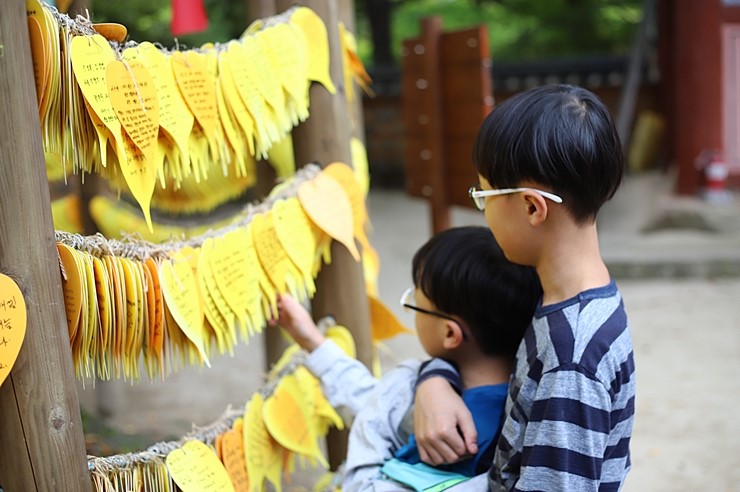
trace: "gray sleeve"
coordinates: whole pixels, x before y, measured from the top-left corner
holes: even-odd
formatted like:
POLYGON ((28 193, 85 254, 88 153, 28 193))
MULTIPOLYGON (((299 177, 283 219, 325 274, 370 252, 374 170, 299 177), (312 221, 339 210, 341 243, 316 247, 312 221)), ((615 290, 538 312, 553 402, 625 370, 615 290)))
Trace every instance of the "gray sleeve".
POLYGON ((342 487, 343 492, 378 492, 382 490, 402 490, 400 484, 383 481, 378 474, 383 463, 392 457, 394 452, 405 443, 399 434, 399 427, 405 415, 413 402, 414 393, 413 389, 418 375, 419 361, 406 361, 387 373, 378 383, 375 390, 355 419, 350 432, 346 465, 346 471, 342 487))
POLYGON ((324 394, 332 406, 339 410, 345 420, 354 418, 365 405, 377 385, 378 381, 370 372, 365 365, 355 359, 348 356, 332 340, 327 340, 307 356, 305 367, 315 376, 319 378, 324 394))

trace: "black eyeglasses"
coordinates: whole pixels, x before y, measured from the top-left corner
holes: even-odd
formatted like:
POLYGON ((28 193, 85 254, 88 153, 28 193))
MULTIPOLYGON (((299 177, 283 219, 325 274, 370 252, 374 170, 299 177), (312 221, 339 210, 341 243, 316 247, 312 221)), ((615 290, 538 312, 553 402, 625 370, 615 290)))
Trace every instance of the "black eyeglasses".
POLYGON ((400 299, 400 303, 403 308, 407 310, 411 310, 437 317, 453 321, 459 324, 461 327, 464 341, 468 339, 467 331, 464 327, 464 323, 460 320, 442 312, 429 310, 416 306, 413 297, 414 287, 410 287, 405 290, 400 299))

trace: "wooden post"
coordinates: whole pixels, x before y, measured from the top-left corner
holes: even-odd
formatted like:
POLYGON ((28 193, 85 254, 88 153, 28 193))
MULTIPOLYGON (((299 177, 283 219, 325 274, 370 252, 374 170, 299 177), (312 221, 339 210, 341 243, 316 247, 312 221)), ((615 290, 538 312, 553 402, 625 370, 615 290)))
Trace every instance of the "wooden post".
POLYGON ((419 173, 407 173, 407 188, 410 192, 421 184, 408 180, 415 174, 423 175, 426 179, 420 190, 421 195, 428 198, 431 206, 432 224, 433 234, 450 227, 449 201, 445 175, 444 156, 444 117, 442 101, 442 86, 439 50, 442 31, 442 22, 440 17, 428 17, 421 20, 421 34, 420 39, 404 42, 403 71, 419 74, 418 77, 404 78, 404 107, 407 120, 406 128, 415 127, 418 131, 417 138, 407 138, 406 161, 407 168, 416 167, 419 173), (415 121, 409 122, 409 117, 415 121))
POLYGON ((24 0, 7 0, 0 3, 0 106, 3 116, 0 121, 0 270, 14 279, 23 292, 27 308, 27 332, 20 354, 10 375, 0 389, 0 488, 9 491, 31 490, 46 491, 79 491, 91 489, 72 362, 53 227, 36 99, 24 0))
POLYGON ((409 195, 426 198, 431 204, 433 234, 450 226, 449 206, 453 205, 472 206, 467 191, 478 179, 472 159, 472 151, 480 126, 494 106, 487 29, 482 26, 442 33, 440 18, 424 18, 422 22, 422 34, 418 39, 404 40, 402 70, 404 127, 406 131, 406 152, 405 156, 406 188, 409 195))
MULTIPOLYGON (((302 3, 316 12, 323 20, 327 29, 330 52, 330 74, 338 92, 333 96, 320 84, 314 83, 310 89, 310 115, 308 119, 292 131, 296 163, 320 162, 323 166, 336 161, 351 163, 349 114, 345 94, 340 43, 337 25, 338 17, 338 2, 334 0, 308 0, 302 3)), ((312 303, 312 312, 315 319, 330 314, 342 325, 347 327, 353 335, 359 360, 370 368, 372 360, 372 344, 370 334, 370 317, 361 263, 356 262, 344 246, 334 240, 331 249, 332 264, 323 266, 316 282, 317 291, 312 303)), ((331 433, 328 440, 330 466, 334 469, 342 462, 346 454, 346 433, 331 433)), ((278 9, 282 11, 292 6, 292 0, 278 0, 278 9)))

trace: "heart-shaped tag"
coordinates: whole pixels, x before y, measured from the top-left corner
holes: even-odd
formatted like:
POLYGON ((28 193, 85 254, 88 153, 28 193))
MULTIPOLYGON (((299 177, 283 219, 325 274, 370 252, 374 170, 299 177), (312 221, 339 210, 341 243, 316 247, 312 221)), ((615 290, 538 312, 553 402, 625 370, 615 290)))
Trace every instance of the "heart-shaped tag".
POLYGON ((165 462, 170 475, 182 492, 208 492, 235 491, 226 469, 212 449, 202 442, 197 440, 192 440, 187 442, 179 449, 174 450, 168 454, 165 462))
POLYGON ((20 351, 26 333, 27 315, 24 298, 17 284, 8 276, 0 273, 0 386, 8 376, 20 351))
POLYGON ((312 179, 305 182, 300 185, 297 192, 300 202, 307 214, 316 225, 333 238, 345 245, 356 261, 360 261, 360 255, 354 241, 354 231, 352 207, 350 201, 341 185, 333 178, 322 173, 312 179))

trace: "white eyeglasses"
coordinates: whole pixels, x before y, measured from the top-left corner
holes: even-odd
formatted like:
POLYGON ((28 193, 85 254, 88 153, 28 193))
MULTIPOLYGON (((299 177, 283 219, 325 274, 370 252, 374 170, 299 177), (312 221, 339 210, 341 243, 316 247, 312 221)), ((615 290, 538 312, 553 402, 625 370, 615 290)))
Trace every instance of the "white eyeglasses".
POLYGON ((515 193, 529 190, 537 193, 551 200, 556 203, 562 203, 563 199, 559 196, 552 193, 533 188, 525 187, 488 190, 479 190, 475 187, 471 187, 468 192, 477 209, 481 211, 485 210, 485 197, 515 193))

